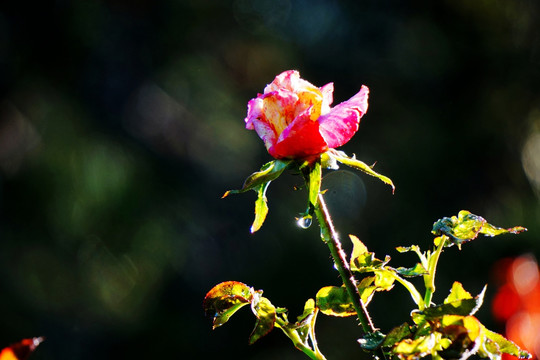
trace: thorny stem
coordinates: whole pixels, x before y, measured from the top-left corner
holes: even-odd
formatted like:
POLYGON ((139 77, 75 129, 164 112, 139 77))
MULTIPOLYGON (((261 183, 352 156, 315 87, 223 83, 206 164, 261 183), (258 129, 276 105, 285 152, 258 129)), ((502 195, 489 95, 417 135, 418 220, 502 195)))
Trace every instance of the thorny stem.
MULTIPOLYGON (((362 300, 358 290, 357 283, 352 273, 339 239, 339 237, 335 229, 330 215, 322 194, 318 195, 318 203, 315 207, 314 211, 319 223, 321 230, 321 236, 323 241, 327 244, 329 248, 336 267, 342 279, 344 285, 351 299, 361 325, 366 334, 377 332, 375 328, 365 305, 362 300)), ((385 355, 380 351, 383 360, 385 355)))

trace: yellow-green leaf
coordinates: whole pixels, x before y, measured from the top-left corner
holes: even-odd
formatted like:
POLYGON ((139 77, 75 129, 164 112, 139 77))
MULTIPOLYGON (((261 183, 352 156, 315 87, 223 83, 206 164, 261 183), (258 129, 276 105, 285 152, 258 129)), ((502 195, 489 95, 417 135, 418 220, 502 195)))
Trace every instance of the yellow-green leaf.
POLYGON ((465 210, 458 212, 458 216, 446 217, 434 223, 432 233, 436 235, 445 235, 449 237, 453 243, 460 247, 462 243, 476 239, 479 234, 483 234, 487 236, 494 236, 507 233, 517 234, 527 230, 526 228, 519 226, 506 229, 497 227, 490 224, 483 218, 473 214, 465 210))
POLYGON ((234 281, 227 281, 219 284, 212 288, 205 297, 203 304, 203 308, 206 314, 213 317, 213 327, 214 329, 226 323, 233 314, 242 307, 248 304, 252 301, 254 292, 252 288, 240 282, 234 281))
POLYGON ((445 304, 451 303, 457 301, 467 299, 473 299, 472 295, 463 288, 462 284, 456 281, 453 284, 452 288, 449 295, 448 296, 444 301, 445 304))
POLYGON ((484 287, 481 293, 475 297, 467 297, 464 290, 458 288, 461 286, 454 284, 456 290, 453 289, 454 293, 451 293, 443 305, 427 307, 423 312, 425 316, 429 319, 437 318, 446 315, 454 315, 465 316, 472 315, 478 311, 483 302, 486 287, 484 287), (460 300, 459 296, 464 296, 460 300))
POLYGON ((276 309, 272 303, 266 298, 261 296, 255 296, 252 304, 252 308, 253 312, 257 318, 256 324, 254 329, 251 334, 249 340, 249 344, 253 344, 262 337, 269 333, 274 327, 274 324, 276 320, 276 309))
POLYGON ((344 287, 326 286, 319 290, 316 296, 316 305, 323 314, 338 317, 346 317, 356 315, 356 312, 353 304, 347 291, 344 287))

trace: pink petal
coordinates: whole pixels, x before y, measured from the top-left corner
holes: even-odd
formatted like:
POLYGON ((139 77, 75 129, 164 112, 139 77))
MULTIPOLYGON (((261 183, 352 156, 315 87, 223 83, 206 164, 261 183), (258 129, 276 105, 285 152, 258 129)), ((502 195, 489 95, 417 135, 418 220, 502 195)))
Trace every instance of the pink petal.
POLYGON ((310 119, 311 112, 311 108, 305 111, 296 118, 283 132, 279 137, 277 143, 269 149, 269 153, 276 158, 306 158, 311 156, 320 154, 326 151, 328 147, 319 130, 319 123, 310 119))
POLYGON ((333 100, 333 95, 334 87, 333 83, 329 83, 320 88, 320 90, 323 96, 323 106, 329 106, 332 104, 333 100))
POLYGON ((253 130, 254 128, 253 121, 262 117, 263 102, 261 98, 260 99, 261 94, 259 94, 259 97, 251 99, 248 103, 247 107, 248 107, 247 115, 245 119, 246 129, 253 130))
POLYGON ((298 81, 300 79, 300 75, 298 71, 294 70, 289 70, 283 72, 276 76, 272 83, 269 84, 265 87, 264 92, 266 94, 270 92, 279 90, 280 89, 284 89, 292 91, 295 87, 295 85, 298 81))
POLYGON ((318 121, 320 125, 320 132, 327 144, 329 148, 336 148, 341 146, 348 142, 356 132, 360 122, 360 118, 366 113, 368 106, 368 99, 369 89, 363 85, 358 93, 348 100, 337 105, 326 114, 319 117, 318 121))

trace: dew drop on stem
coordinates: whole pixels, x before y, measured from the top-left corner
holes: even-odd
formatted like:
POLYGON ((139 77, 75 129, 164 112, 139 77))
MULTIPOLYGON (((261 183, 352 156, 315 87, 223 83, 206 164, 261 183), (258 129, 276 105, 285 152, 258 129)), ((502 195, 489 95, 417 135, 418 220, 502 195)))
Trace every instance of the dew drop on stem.
POLYGON ((307 215, 302 217, 297 218, 297 225, 302 228, 305 229, 309 228, 311 226, 312 222, 312 217, 311 215, 307 215))

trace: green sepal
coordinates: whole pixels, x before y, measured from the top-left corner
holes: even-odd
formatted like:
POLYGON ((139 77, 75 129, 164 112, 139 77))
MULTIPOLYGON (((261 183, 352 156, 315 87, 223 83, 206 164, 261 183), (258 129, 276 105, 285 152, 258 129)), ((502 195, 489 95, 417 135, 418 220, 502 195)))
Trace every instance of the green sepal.
POLYGON ((226 191, 222 198, 224 198, 231 194, 236 194, 245 192, 253 189, 257 194, 257 199, 255 203, 255 218, 250 230, 251 234, 259 230, 264 222, 268 213, 267 199, 265 194, 270 182, 278 178, 289 166, 292 162, 292 160, 274 160, 262 166, 261 170, 250 175, 245 181, 242 188, 238 190, 232 190, 226 191))
POLYGON ((316 295, 316 305, 323 314, 338 317, 346 317, 356 315, 355 309, 348 292, 345 287, 327 286, 319 290, 316 295))
POLYGON ((369 175, 377 178, 392 187, 392 191, 394 194, 395 187, 391 179, 374 171, 372 166, 370 166, 359 160, 354 157, 348 157, 344 152, 332 149, 326 153, 332 160, 325 162, 331 164, 335 161, 364 172, 369 175))
POLYGON ((458 212, 458 216, 446 217, 443 218, 434 223, 432 233, 436 235, 446 235, 453 241, 444 246, 450 246, 455 243, 460 248, 462 243, 476 239, 479 234, 483 234, 487 236, 494 236, 507 233, 517 234, 527 230, 526 228, 519 226, 506 229, 497 227, 490 224, 483 218, 473 214, 465 210, 458 212))
POLYGON ((268 299, 261 296, 263 291, 259 291, 254 295, 253 300, 251 306, 253 312, 257 318, 254 330, 252 332, 249 338, 249 343, 250 345, 254 343, 262 337, 269 333, 274 327, 276 320, 276 309, 268 299))
POLYGON ((455 282, 450 294, 442 305, 428 307, 422 311, 428 320, 441 317, 447 315, 452 315, 467 316, 475 314, 482 305, 486 289, 486 287, 484 287, 481 293, 474 298, 462 288, 461 284, 455 282))
POLYGON ((312 166, 309 175, 309 180, 308 187, 309 185, 308 193, 309 207, 314 209, 317 206, 319 193, 320 193, 322 178, 322 170, 320 161, 316 161, 312 166))
POLYGON ((292 160, 274 160, 267 163, 261 167, 261 170, 252 174, 245 180, 243 185, 241 189, 235 190, 230 190, 226 192, 223 197, 229 196, 227 195, 232 194, 242 193, 254 189, 260 185, 270 182, 278 178, 288 167, 292 162, 292 160))
POLYGON ((366 334, 361 338, 357 340, 361 347, 365 350, 369 351, 373 351, 379 348, 385 339, 385 335, 381 332, 380 331, 377 331, 369 333, 366 334))
POLYGON ((317 159, 315 162, 305 161, 299 165, 299 169, 303 175, 308 192, 308 201, 307 210, 296 219, 300 227, 305 228, 311 226, 313 214, 318 203, 318 197, 321 191, 322 175, 321 159, 317 159))
POLYGON ((213 329, 225 324, 234 313, 244 306, 252 302, 254 291, 252 288, 240 282, 234 281, 227 281, 219 284, 212 288, 207 294, 204 299, 203 308, 207 316, 213 317, 213 329))
POLYGON ((270 183, 270 182, 258 185, 254 190, 257 192, 257 199, 255 202, 255 217, 249 232, 253 233, 259 230, 262 226, 265 220, 268 213, 268 208, 266 195, 266 191, 270 183))

